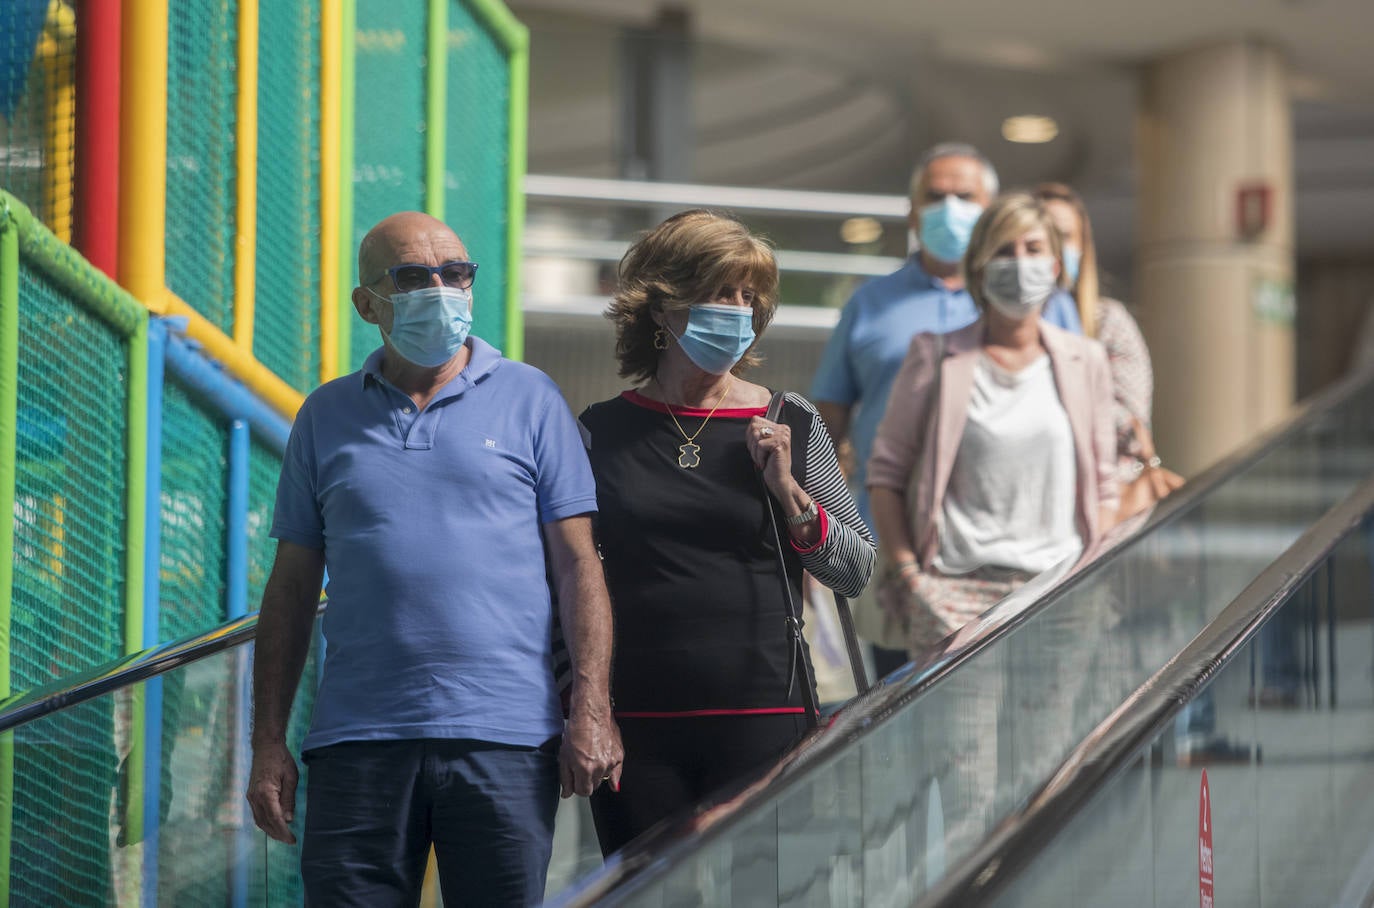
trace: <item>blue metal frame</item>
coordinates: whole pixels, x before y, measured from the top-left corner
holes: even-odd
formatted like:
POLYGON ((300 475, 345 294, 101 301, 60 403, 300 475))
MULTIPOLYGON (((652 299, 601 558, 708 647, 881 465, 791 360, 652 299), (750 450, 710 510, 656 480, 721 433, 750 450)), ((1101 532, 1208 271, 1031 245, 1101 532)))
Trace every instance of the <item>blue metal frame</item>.
MULTIPOLYGON (((166 366, 184 386, 213 405, 227 418, 245 420, 259 439, 280 454, 284 453, 290 429, 289 422, 211 360, 200 353, 198 344, 169 332, 166 349, 166 366)), ((162 320, 174 332, 185 319, 170 318, 162 320)))
MULTIPOLYGON (((167 344, 167 328, 160 319, 151 318, 148 325, 147 364, 147 453, 146 460, 143 639, 147 645, 159 643, 160 603, 160 542, 162 419, 165 356, 167 344)), ((157 904, 160 831, 161 749, 163 706, 162 677, 154 677, 145 682, 146 711, 144 729, 144 828, 143 873, 140 903, 145 908, 154 908, 157 904)))
MULTIPOLYGON (((226 526, 226 619, 232 621, 248 613, 247 571, 248 567, 249 462, 251 443, 249 424, 242 418, 232 419, 229 430, 227 515, 226 526)), ((234 746, 235 776, 246 783, 250 758, 248 750, 250 690, 248 676, 248 662, 245 651, 238 654, 239 677, 234 696, 236 700, 233 711, 235 730, 234 746)), ((249 879, 248 870, 253 840, 253 822, 244 803, 239 802, 240 822, 235 838, 234 860, 230 872, 230 895, 233 908, 246 907, 249 879)))
MULTIPOLYGON (((225 616, 228 621, 244 618, 249 612, 248 585, 251 442, 254 435, 279 454, 284 453, 290 429, 288 422, 201 352, 198 345, 177 334, 185 328, 185 318, 150 319, 149 420, 148 543, 145 552, 145 642, 159 643, 160 480, 162 436, 161 415, 164 383, 169 372, 177 382, 229 421, 229 445, 227 466, 225 616)), ((161 763, 162 705, 161 678, 148 680, 147 769, 144 804, 147 829, 142 904, 148 908, 157 904, 157 853, 161 763)), ((246 784, 251 759, 248 749, 251 694, 246 650, 240 654, 238 683, 234 696, 236 778, 246 784)), ((245 803, 240 817, 229 881, 231 904, 237 908, 247 905, 254 827, 245 803)))

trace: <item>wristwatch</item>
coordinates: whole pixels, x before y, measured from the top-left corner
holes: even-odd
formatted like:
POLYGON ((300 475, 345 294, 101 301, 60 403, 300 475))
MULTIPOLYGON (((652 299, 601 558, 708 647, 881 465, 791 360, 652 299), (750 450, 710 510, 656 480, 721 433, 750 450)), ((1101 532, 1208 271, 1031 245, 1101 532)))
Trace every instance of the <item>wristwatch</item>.
POLYGON ((798 514, 793 516, 785 517, 785 523, 789 526, 802 526, 818 518, 818 508, 813 498, 805 510, 798 514))

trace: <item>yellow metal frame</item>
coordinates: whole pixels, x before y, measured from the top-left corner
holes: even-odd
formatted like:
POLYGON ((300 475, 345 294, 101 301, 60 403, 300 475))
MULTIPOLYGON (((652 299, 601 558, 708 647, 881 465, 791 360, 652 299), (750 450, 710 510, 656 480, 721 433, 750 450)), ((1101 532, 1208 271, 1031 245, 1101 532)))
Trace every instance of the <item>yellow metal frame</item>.
POLYGON ((340 229, 342 214, 340 201, 342 132, 342 71, 343 13, 340 0, 321 0, 321 40, 320 188, 320 381, 328 381, 338 375, 341 356, 339 337, 340 311, 340 229))
POLYGON ((76 24, 74 10, 53 0, 48 9, 46 22, 36 49, 35 62, 43 70, 48 112, 46 123, 45 148, 47 177, 43 186, 43 220, 57 237, 67 244, 72 242, 75 168, 75 117, 76 95, 74 67, 69 64, 75 58, 76 24))
POLYGON ((186 334, 244 384, 286 418, 293 419, 304 397, 261 363, 252 355, 251 334, 256 202, 256 130, 257 0, 241 0, 239 28, 243 29, 246 17, 252 40, 240 34, 240 54, 248 54, 240 63, 237 203, 239 220, 235 278, 235 338, 221 331, 165 286, 165 225, 168 38, 168 0, 141 0, 124 6, 121 40, 123 60, 136 62, 122 67, 121 105, 124 112, 120 177, 123 196, 132 203, 120 206, 119 280, 153 315, 185 317, 187 324, 186 334), (246 317, 249 326, 245 335, 240 320, 246 317), (243 87, 251 69, 250 91, 243 87))
POLYGON ((256 218, 257 201, 256 176, 258 133, 258 94, 259 0, 238 0, 238 44, 236 118, 236 223, 234 273, 235 288, 233 334, 234 342, 251 352, 253 346, 255 310, 256 218))

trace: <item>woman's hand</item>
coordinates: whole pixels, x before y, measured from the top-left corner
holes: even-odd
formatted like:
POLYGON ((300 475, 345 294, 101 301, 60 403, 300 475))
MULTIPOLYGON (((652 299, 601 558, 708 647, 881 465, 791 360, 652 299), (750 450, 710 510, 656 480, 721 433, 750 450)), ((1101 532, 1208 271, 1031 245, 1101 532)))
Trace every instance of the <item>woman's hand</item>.
POLYGON ((762 471, 764 480, 773 496, 786 508, 788 503, 799 490, 791 471, 791 431, 789 425, 770 421, 758 415, 751 419, 746 436, 748 450, 757 468, 762 471))

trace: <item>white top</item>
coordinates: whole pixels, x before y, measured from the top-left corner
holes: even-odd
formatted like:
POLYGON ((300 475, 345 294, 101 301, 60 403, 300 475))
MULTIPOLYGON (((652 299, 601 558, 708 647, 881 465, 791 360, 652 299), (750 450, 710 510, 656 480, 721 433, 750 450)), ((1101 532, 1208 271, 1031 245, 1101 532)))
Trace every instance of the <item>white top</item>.
POLYGON ((985 565, 1038 573, 1081 554, 1082 542, 1074 521, 1077 490, 1074 442, 1068 416, 1058 396, 1048 355, 1043 355, 1017 373, 1007 372, 983 353, 976 364, 966 424, 953 465, 941 515, 940 544, 933 568, 946 575, 965 574, 985 565))

